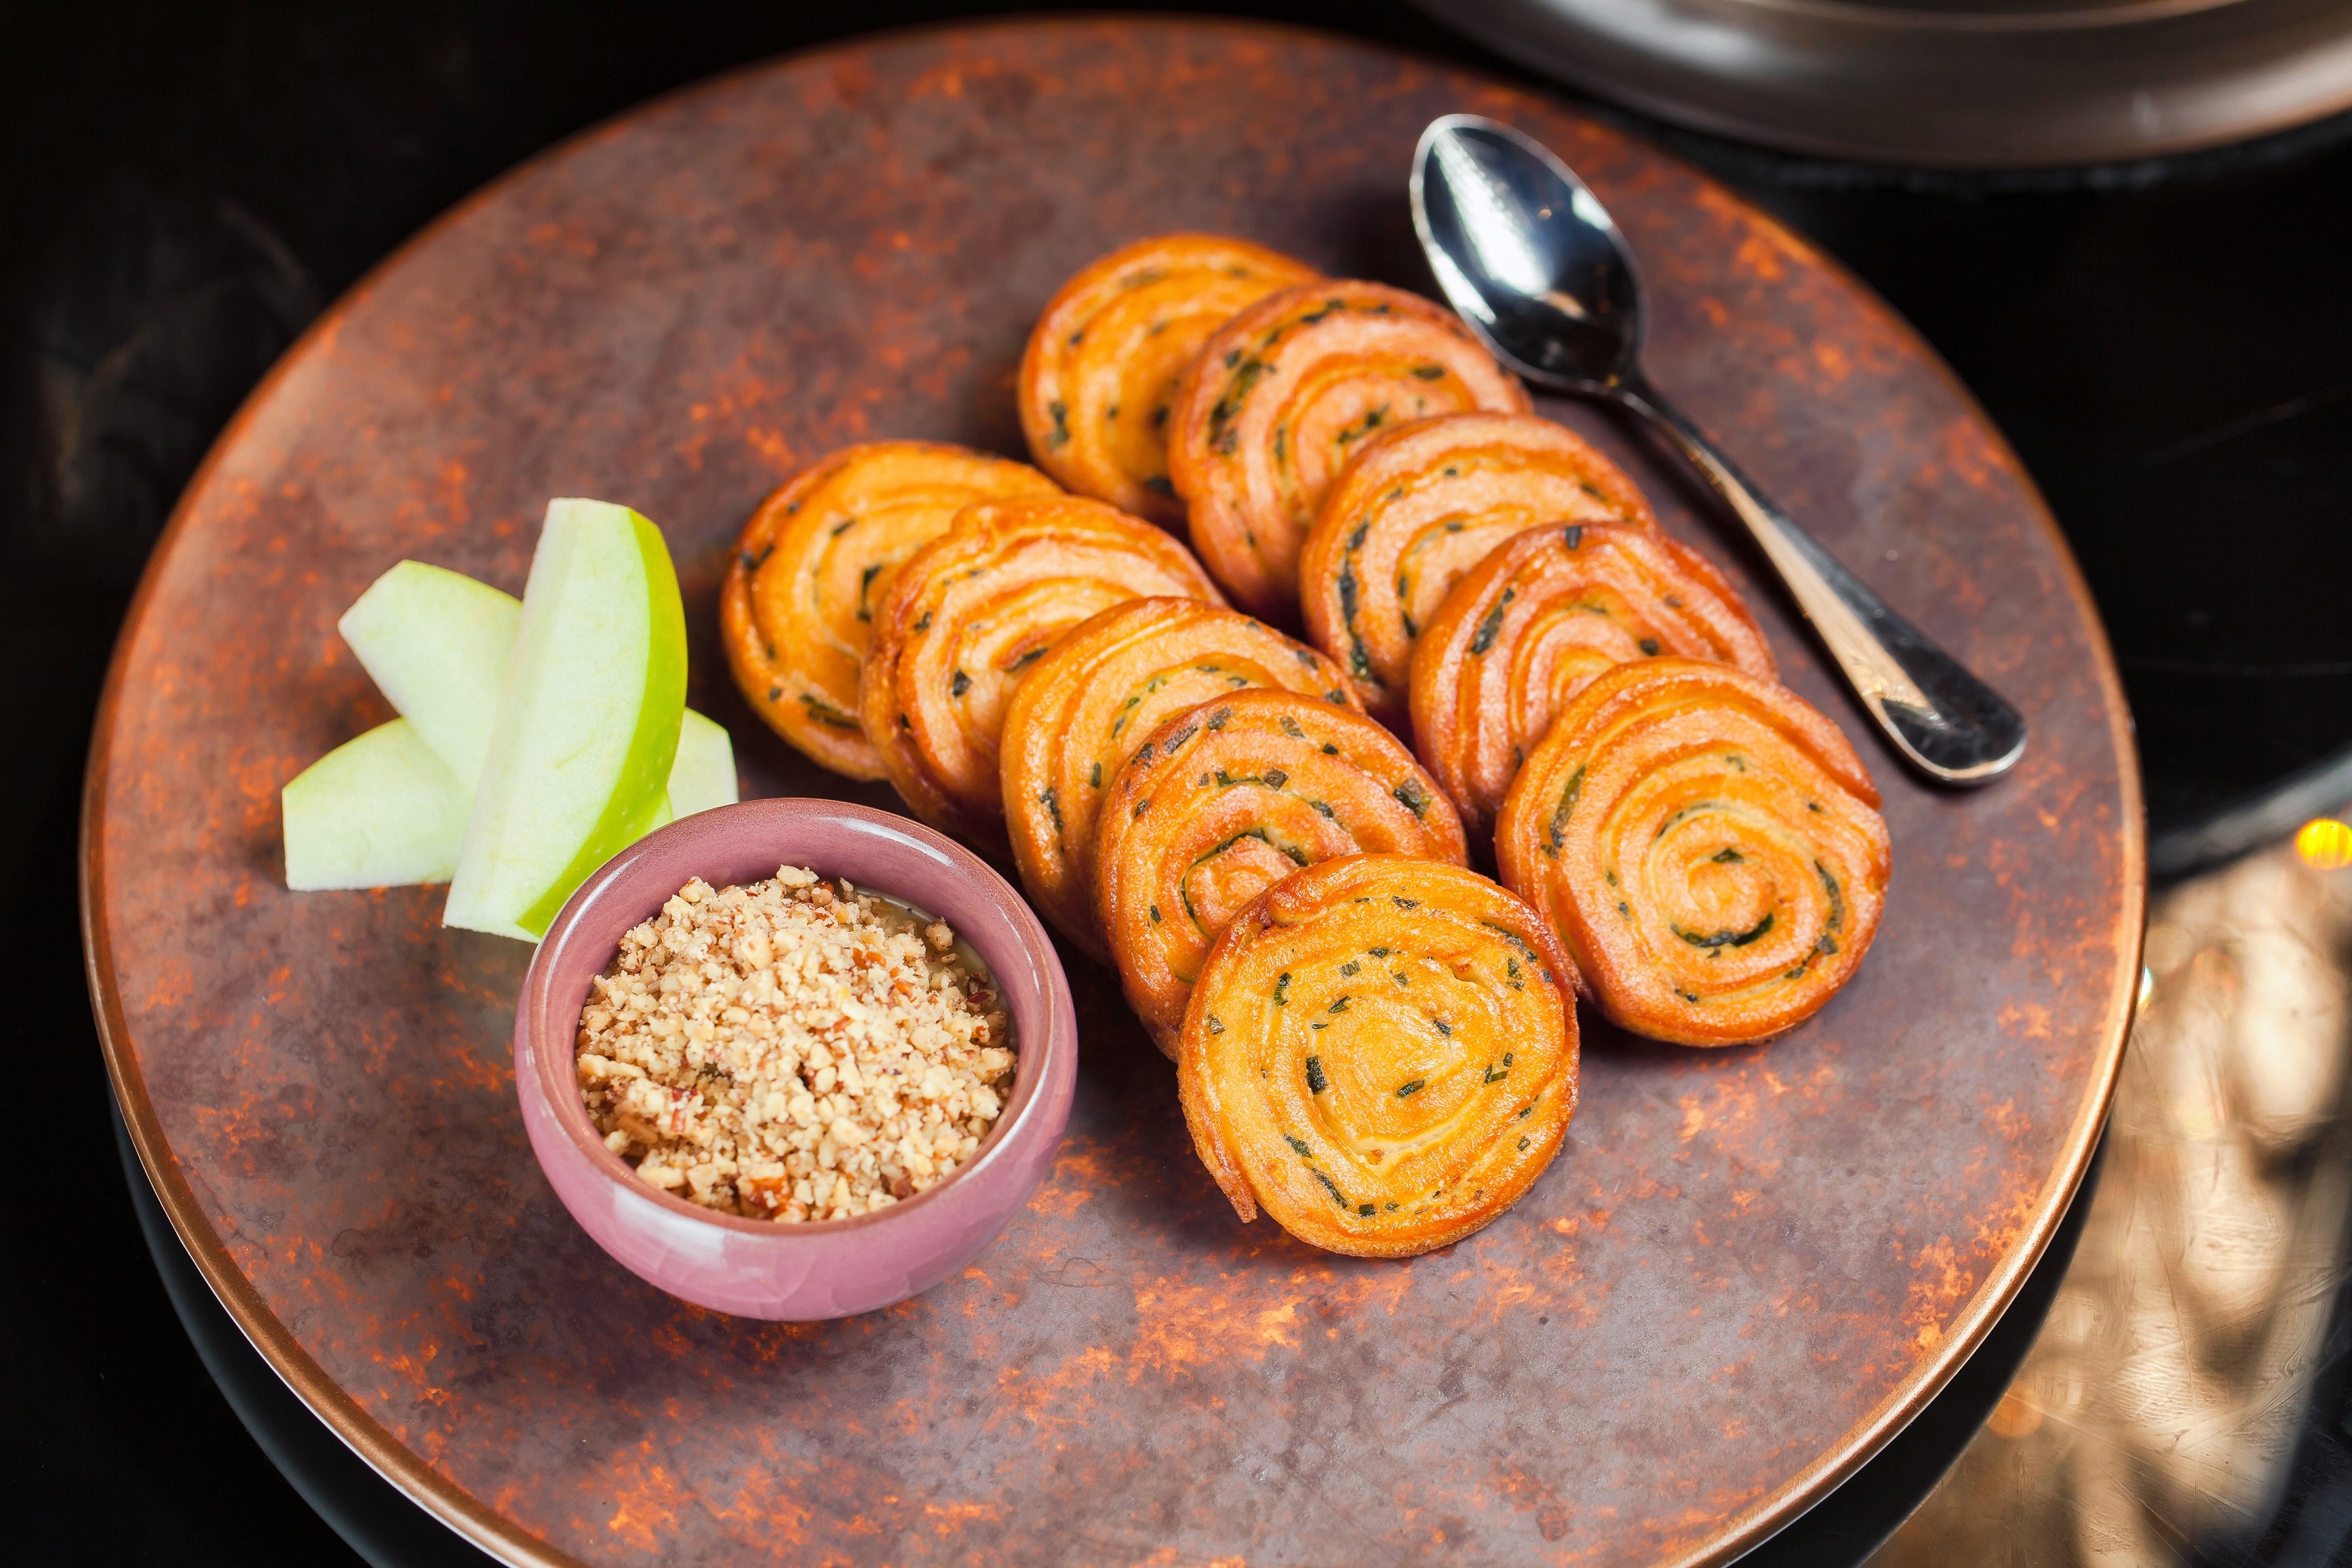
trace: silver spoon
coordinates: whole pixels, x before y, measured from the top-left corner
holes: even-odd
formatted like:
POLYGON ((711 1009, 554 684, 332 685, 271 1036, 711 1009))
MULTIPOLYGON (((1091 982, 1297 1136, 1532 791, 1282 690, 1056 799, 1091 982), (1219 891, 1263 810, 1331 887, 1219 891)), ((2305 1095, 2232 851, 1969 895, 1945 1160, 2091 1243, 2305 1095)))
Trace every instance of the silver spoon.
POLYGON ((1638 364, 1642 323, 1638 281, 1632 256, 1609 214, 1577 177, 1544 146, 1507 126, 1473 115, 1450 115, 1431 122, 1417 147, 1411 188, 1414 222, 1423 249, 1449 301, 1504 363, 1536 384, 1614 403, 1653 420, 1711 483, 1756 539, 1863 701, 1901 753, 1929 776, 1952 784, 1979 784, 2009 770, 2023 753, 2027 727, 2015 708, 1887 605, 1754 486, 1702 431, 1648 384, 1638 364))

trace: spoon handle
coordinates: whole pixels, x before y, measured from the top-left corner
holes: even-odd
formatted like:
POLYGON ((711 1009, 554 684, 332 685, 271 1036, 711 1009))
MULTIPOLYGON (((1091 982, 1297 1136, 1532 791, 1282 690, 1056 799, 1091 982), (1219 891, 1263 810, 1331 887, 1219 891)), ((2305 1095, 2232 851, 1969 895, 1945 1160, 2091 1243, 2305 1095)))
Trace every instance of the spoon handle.
POLYGON ((2021 758, 2026 742, 2026 722, 2013 706, 1885 603, 1755 486, 1703 431, 1644 382, 1622 378, 1608 388, 1614 400, 1656 423, 1709 481, 1753 535, 1863 701, 1897 750, 1920 771, 1953 784, 1981 784, 2007 771, 2021 758))

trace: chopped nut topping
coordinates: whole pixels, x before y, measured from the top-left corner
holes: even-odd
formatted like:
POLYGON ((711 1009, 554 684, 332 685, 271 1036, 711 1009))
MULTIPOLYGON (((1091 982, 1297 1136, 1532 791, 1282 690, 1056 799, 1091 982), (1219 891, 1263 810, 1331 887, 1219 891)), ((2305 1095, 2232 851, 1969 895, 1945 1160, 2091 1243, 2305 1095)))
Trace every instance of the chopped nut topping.
POLYGON ((716 891, 697 878, 623 940, 614 963, 594 982, 578 1029, 577 1080, 595 1127, 646 1184, 715 1210, 783 1222, 840 1218, 884 1207, 932 1187, 974 1154, 1011 1091, 1016 1061, 1009 1020, 987 974, 956 948, 952 931, 880 897, 785 866, 772 880, 716 891))

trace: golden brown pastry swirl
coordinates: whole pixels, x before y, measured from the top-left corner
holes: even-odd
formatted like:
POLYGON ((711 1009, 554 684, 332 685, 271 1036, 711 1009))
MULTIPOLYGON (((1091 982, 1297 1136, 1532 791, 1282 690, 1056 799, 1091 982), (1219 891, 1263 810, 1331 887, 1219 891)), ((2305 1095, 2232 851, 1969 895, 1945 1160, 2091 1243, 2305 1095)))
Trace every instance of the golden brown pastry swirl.
POLYGON ((1664 658, 1615 666, 1572 698, 1519 773, 1503 805, 1496 847, 1504 881, 1543 912, 1573 958, 1583 987, 1615 1023, 1640 1035, 1693 1046, 1731 1045, 1770 1037, 1811 1017, 1853 974, 1876 931, 1890 873, 1890 846, 1874 784, 1838 728, 1784 688, 1722 664, 1664 658))
POLYGON ((892 783, 919 817, 992 847, 1003 847, 1003 818, 998 750, 1003 709, 1024 675, 1072 626, 1112 605, 1138 597, 1190 597, 1221 605, 1223 597, 1182 544, 1152 526, 1097 501, 1060 495, 1044 499, 979 503, 960 512, 949 531, 908 559, 877 607, 860 688, 861 716, 892 783))
POLYGON ((720 595, 721 636, 734 678, 752 709, 786 741, 821 765, 856 779, 882 778, 883 766, 858 717, 858 684, 875 609, 904 559, 943 531, 961 507, 983 499, 1057 493, 1052 481, 1028 466, 941 442, 890 441, 847 447, 810 466, 767 497, 742 531, 720 595))
POLYGON ((1042 911, 1094 957, 1109 956, 1095 899, 1096 837, 1102 803, 1129 756, 1162 721, 1202 702, 1252 688, 1279 688, 1349 708, 1357 706, 1348 683, 1329 659, 1244 615, 1194 601, 1145 598, 1113 606, 1077 626, 1026 675, 1006 709, 1002 744, 1002 784, 1013 850, 1025 886, 1042 911))
POLYGON ((1540 524, 1607 521, 1654 526, 1648 503, 1628 478, 1582 437, 1538 416, 1473 412, 1435 417, 1376 433, 1363 443, 1327 492, 1300 556, 1299 594, 1307 637, 1347 668, 1371 714, 1394 726, 1405 721, 1412 650, 1454 583, 1506 540, 1540 524))
POLYGON ((1656 531, 1621 524, 1571 524, 1525 531, 1502 544, 1456 584, 1416 645, 1411 690, 1415 749, 1477 835, 1490 833, 1506 791, 1525 755, 1544 735, 1565 701, 1602 670, 1627 660, 1665 655, 1724 661, 1769 680, 1777 673, 1770 647, 1734 589, 1703 556, 1656 531))
POLYGON ((1320 697, 1265 689, 1243 691, 1171 717, 1146 738, 1119 773, 1103 806, 1097 847, 1097 907, 1129 1002, 1161 1048, 1172 1055, 1187 994, 1207 951, 1236 912, 1267 886, 1303 865, 1364 851, 1391 852, 1463 864, 1467 850, 1456 814, 1407 751, 1376 722, 1320 697))
POLYGON ((1331 279, 1296 287, 1268 297, 1228 322, 1207 341, 1180 388, 1170 447, 1171 478, 1187 505, 1192 547, 1240 605, 1266 618, 1287 622, 1297 612, 1299 550, 1333 479, 1362 441, 1383 428, 1469 408, 1526 413, 1527 394, 1454 314, 1417 296, 1376 283, 1331 279))
POLYGON ((1580 1046, 1566 956, 1533 910, 1492 881, 1453 865, 1366 855, 1318 864, 1275 885, 1237 918, 1209 957, 1186 1014, 1178 1068, 1182 1102, 1199 1154, 1245 1223, 1262 1208, 1295 1237, 1327 1250, 1369 1257, 1404 1256, 1440 1247, 1486 1225, 1523 1194, 1552 1159, 1576 1105, 1580 1046))
POLYGON ((1314 268, 1240 238, 1175 233, 1137 241, 1097 259, 1071 278, 1050 301, 1032 333, 1020 368, 1018 402, 1024 435, 1038 464, 1069 489, 1168 526, 1181 523, 1185 512, 1168 479, 1167 434, 1179 380, 1208 335, 1242 310, 1272 292, 1315 278, 1314 268))

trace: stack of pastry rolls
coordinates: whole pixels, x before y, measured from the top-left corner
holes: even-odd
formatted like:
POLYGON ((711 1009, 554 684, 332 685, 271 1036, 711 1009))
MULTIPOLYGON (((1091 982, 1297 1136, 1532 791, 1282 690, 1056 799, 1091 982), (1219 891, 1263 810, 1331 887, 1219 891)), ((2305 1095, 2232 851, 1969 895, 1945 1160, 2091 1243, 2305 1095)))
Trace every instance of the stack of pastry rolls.
POLYGON ((854 778, 887 778, 919 817, 1013 859, 1037 906, 1078 950, 1112 963, 1147 1033, 1177 1061, 1182 1105, 1201 1157, 1245 1221, 1261 1210, 1314 1246, 1370 1257, 1418 1253, 1469 1235, 1525 1193, 1558 1150, 1576 1101, 1579 994, 1625 1029, 1692 1046, 1755 1042, 1801 1023, 1854 972, 1875 930, 1890 862, 1874 786, 1837 728, 1776 682, 1772 650, 1729 581, 1697 552, 1661 532, 1639 488, 1588 442, 1532 413, 1527 393, 1450 311, 1385 284, 1324 278, 1303 262, 1236 238, 1176 234, 1128 245, 1071 278, 1035 324, 1018 377, 1019 414, 1035 467, 941 444, 890 440, 837 451, 778 489, 744 528, 720 601, 730 663, 755 711, 811 759, 854 778), (1491 844, 1499 883, 1471 868, 1491 844))

